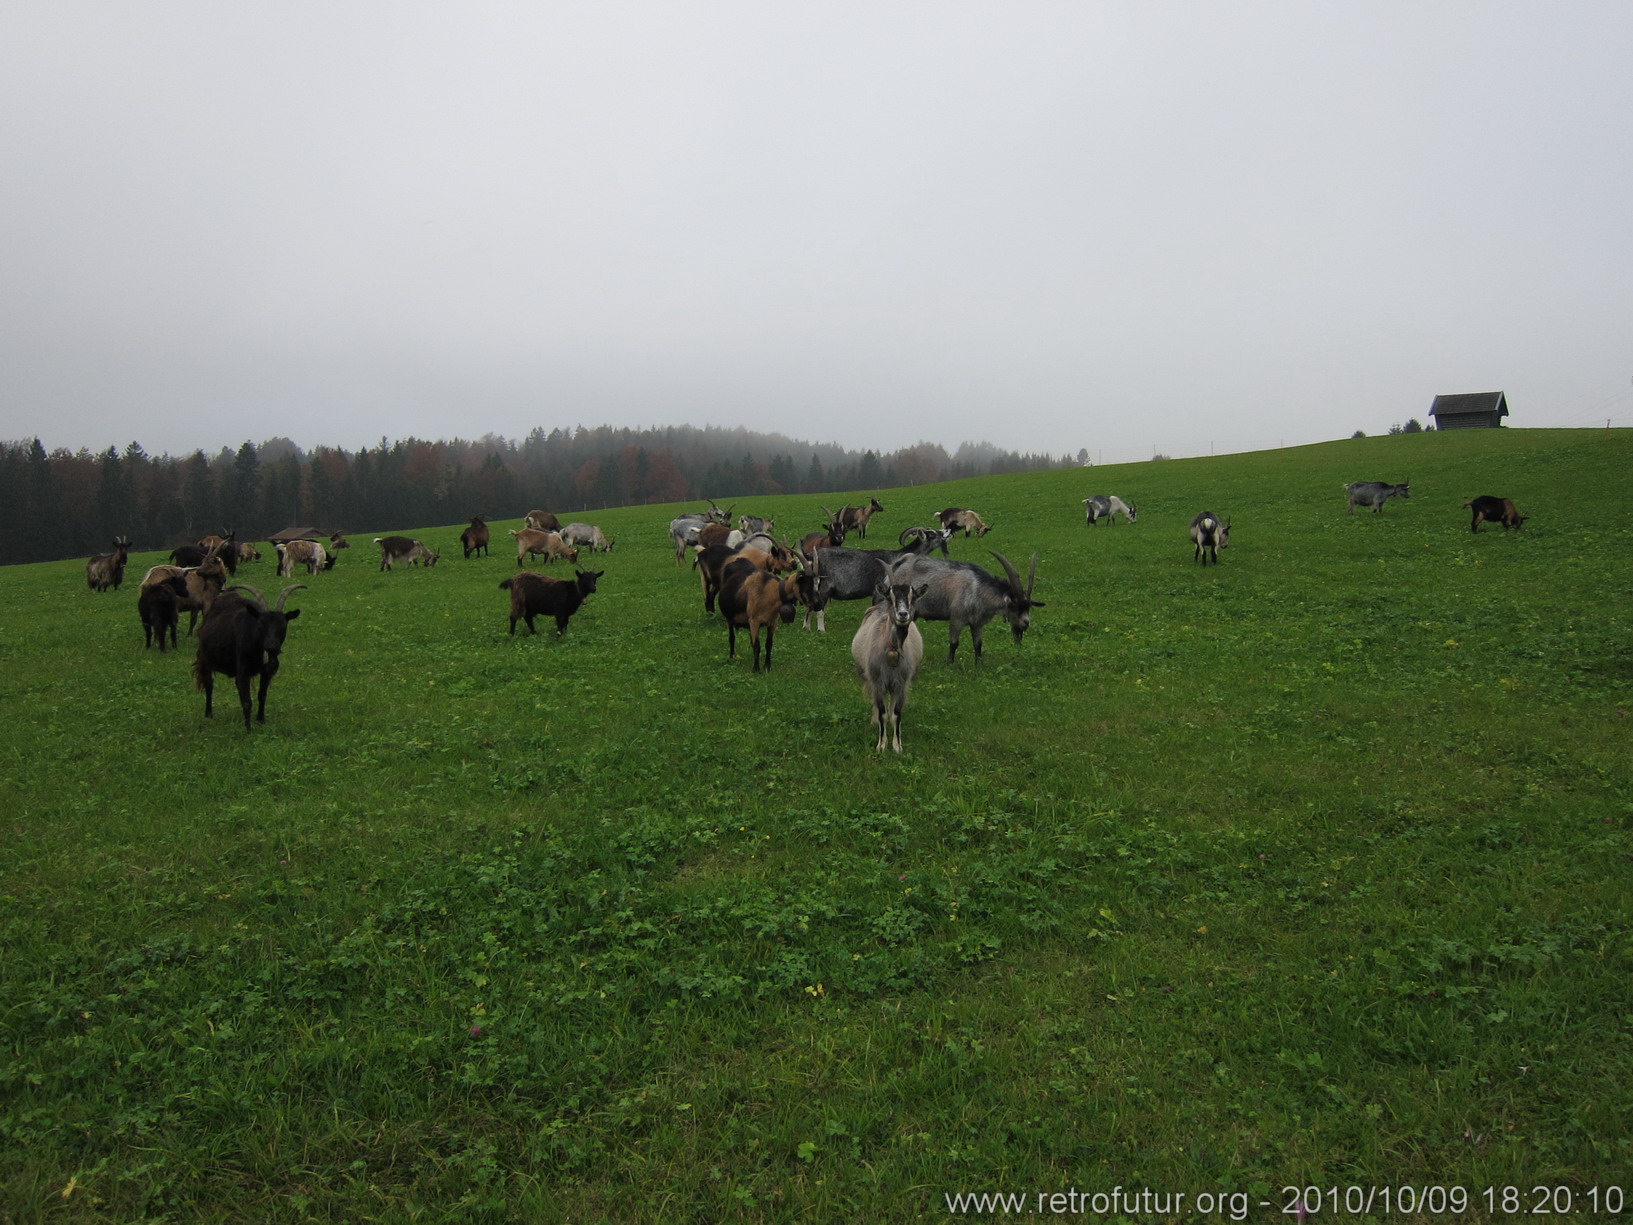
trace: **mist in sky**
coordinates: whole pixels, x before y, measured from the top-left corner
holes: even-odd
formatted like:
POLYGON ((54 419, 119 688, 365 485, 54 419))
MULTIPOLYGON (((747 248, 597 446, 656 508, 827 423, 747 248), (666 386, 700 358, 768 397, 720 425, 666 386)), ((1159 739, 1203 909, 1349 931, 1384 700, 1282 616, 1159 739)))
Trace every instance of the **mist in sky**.
POLYGON ((587 426, 738 425, 856 448, 987 440, 1007 449, 1119 461, 1295 445, 1423 419, 1435 393, 1505 390, 1514 426, 1633 424, 1633 6, 1601 3, 965 3, 548 3, 24 3, 0 8, 0 437, 94 450, 135 440, 157 455, 287 435, 305 447, 587 426))

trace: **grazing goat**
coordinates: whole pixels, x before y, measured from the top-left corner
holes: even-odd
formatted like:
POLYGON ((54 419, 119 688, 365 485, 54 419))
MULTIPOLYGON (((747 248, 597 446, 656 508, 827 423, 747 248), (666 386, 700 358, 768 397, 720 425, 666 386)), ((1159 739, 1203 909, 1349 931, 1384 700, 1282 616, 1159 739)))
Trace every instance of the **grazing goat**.
POLYGON ((510 534, 516 538, 518 567, 524 567, 531 555, 542 555, 542 564, 548 564, 558 558, 565 558, 569 561, 576 563, 580 551, 565 543, 558 531, 523 529, 522 531, 510 530, 510 534))
POLYGON ((122 534, 114 539, 112 552, 91 557, 87 562, 86 575, 88 588, 93 591, 104 592, 111 587, 117 590, 122 583, 131 541, 122 534))
POLYGON ((480 556, 489 553, 490 531, 482 516, 473 516, 469 525, 461 534, 460 542, 464 552, 464 558, 468 560, 474 554, 480 556))
POLYGON ((943 529, 949 532, 962 530, 966 539, 974 532, 977 537, 984 536, 990 529, 989 525, 985 524, 974 510, 959 508, 945 508, 936 513, 943 529))
POLYGON ((947 545, 956 530, 944 527, 911 526, 902 530, 898 537, 898 542, 902 549, 909 552, 926 554, 938 551, 944 556, 950 556, 947 545))
POLYGON ((1194 558, 1206 566, 1210 556, 1214 564, 1218 564, 1217 549, 1228 546, 1230 522, 1221 523, 1213 513, 1204 510, 1192 519, 1190 526, 1190 536, 1195 546, 1194 558))
POLYGON ((1116 514, 1121 513, 1127 522, 1132 523, 1137 521, 1137 506, 1133 503, 1125 503, 1118 495, 1093 495, 1083 500, 1086 517, 1086 525, 1097 526, 1100 519, 1104 518, 1116 525, 1116 514))
POLYGON ((1505 531, 1511 528, 1517 529, 1529 518, 1519 514, 1512 500, 1488 495, 1483 495, 1463 504, 1463 508, 1472 510, 1471 531, 1477 531, 1481 523, 1488 521, 1501 523, 1505 531))
POLYGON ((564 634, 570 617, 581 607, 586 597, 597 590, 597 580, 604 575, 605 571, 583 571, 575 569, 574 580, 557 579, 526 570, 500 583, 499 587, 510 592, 510 633, 514 634, 517 620, 525 620, 530 632, 536 633, 535 616, 554 616, 559 635, 564 634))
POLYGON ((1044 602, 1033 599, 1038 557, 1033 553, 1027 582, 1023 588, 1018 573, 1005 556, 993 550, 1007 577, 1001 578, 973 562, 946 560, 925 556, 903 559, 892 567, 892 582, 911 582, 926 585, 926 591, 917 598, 917 618, 949 622, 949 664, 955 660, 963 629, 968 626, 976 660, 982 659, 984 627, 998 615, 1006 617, 1018 646, 1030 626, 1032 609, 1044 606, 1044 602))
POLYGON ((528 512, 524 521, 524 528, 541 531, 552 531, 559 532, 561 524, 557 516, 547 511, 537 509, 528 512))
POLYGON ((248 562, 261 560, 262 554, 251 542, 237 542, 235 549, 238 563, 243 564, 248 562))
POLYGON ((771 670, 775 628, 779 621, 785 624, 793 621, 799 597, 797 578, 778 576, 757 564, 752 558, 740 555, 727 563, 721 577, 719 592, 719 607, 728 627, 728 658, 734 658, 736 632, 745 628, 751 636, 754 657, 753 672, 761 671, 761 630, 765 633, 764 666, 766 671, 771 670))
POLYGON ((144 649, 151 647, 156 636, 160 652, 164 652, 167 631, 172 648, 176 646, 180 603, 188 597, 188 591, 185 576, 178 573, 150 585, 144 584, 140 590, 137 604, 139 616, 144 630, 144 649))
POLYGON ((852 641, 852 654, 871 709, 871 722, 878 732, 876 751, 884 751, 888 738, 894 751, 901 753, 901 721, 911 686, 919 671, 923 660, 923 639, 915 622, 916 602, 925 594, 926 585, 915 586, 894 578, 880 583, 875 595, 878 601, 867 610, 852 641))
POLYGON ((243 584, 227 589, 216 600, 200 628, 193 672, 196 686, 205 693, 205 718, 213 717, 214 674, 220 673, 234 677, 239 696, 246 732, 251 731, 251 678, 260 677, 256 720, 264 724, 267 690, 278 669, 289 622, 299 616, 300 610, 283 611, 286 599, 294 590, 305 589, 304 583, 286 586, 279 595, 276 608, 269 609, 260 590, 243 584), (239 590, 250 593, 251 599, 238 594, 239 590))
POLYGON ((776 525, 774 519, 750 515, 739 516, 738 523, 739 529, 747 536, 752 536, 759 533, 771 533, 776 525))
POLYGON ((567 544, 580 548, 587 547, 593 552, 609 552, 613 550, 614 542, 597 526, 581 523, 570 523, 563 527, 560 534, 567 544))
POLYGON ((1374 481, 1345 483, 1349 514, 1353 516, 1357 505, 1370 507, 1374 514, 1380 514, 1386 501, 1392 497, 1410 498, 1409 481, 1399 484, 1391 484, 1374 481))
POLYGON ((321 570, 331 569, 334 563, 321 543, 309 540, 295 540, 277 545, 280 557, 279 574, 285 578, 292 577, 296 566, 305 565, 310 576, 321 570))
POLYGON ((381 547, 380 571, 392 570, 400 562, 432 568, 441 556, 419 541, 402 536, 389 536, 384 538, 375 538, 374 542, 381 547))
POLYGON ((208 615, 227 578, 225 567, 218 555, 210 554, 200 565, 193 567, 181 567, 170 565, 159 565, 149 568, 142 581, 143 589, 165 583, 174 577, 181 576, 187 593, 178 600, 177 612, 190 612, 189 635, 193 634, 200 615, 208 615))

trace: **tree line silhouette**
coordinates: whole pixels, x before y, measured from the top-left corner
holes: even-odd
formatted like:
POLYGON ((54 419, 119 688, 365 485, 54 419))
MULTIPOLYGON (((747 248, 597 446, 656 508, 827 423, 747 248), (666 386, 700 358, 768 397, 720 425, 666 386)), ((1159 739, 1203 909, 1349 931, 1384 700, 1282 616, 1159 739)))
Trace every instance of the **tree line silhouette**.
POLYGON ((292 526, 371 533, 464 522, 477 513, 496 520, 519 518, 533 507, 578 514, 612 506, 878 489, 965 477, 1073 465, 1073 459, 1004 451, 988 443, 964 443, 951 455, 939 444, 921 443, 883 455, 734 428, 680 426, 642 429, 535 429, 519 442, 490 434, 474 441, 401 439, 351 451, 321 445, 308 451, 281 437, 209 454, 149 456, 137 442, 99 452, 45 449, 39 439, 0 443, 0 564, 54 560, 106 551, 115 535, 129 535, 137 551, 167 548, 231 528, 240 540, 260 540, 292 526))

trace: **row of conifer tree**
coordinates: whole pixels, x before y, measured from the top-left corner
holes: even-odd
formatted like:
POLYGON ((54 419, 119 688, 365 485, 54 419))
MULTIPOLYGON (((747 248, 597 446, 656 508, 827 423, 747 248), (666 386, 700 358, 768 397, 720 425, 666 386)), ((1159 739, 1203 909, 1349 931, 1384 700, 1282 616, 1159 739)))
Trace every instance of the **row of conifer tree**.
POLYGON ((285 437, 182 456, 149 456, 137 442, 100 451, 46 450, 39 439, 0 443, 0 564, 51 560, 106 551, 116 534, 131 538, 134 551, 165 550, 207 534, 232 529, 240 540, 259 540, 293 526, 371 534, 464 522, 477 513, 501 523, 537 508, 579 515, 614 506, 864 491, 1071 464, 1071 458, 1006 452, 987 444, 964 444, 951 454, 938 444, 923 443, 886 454, 733 429, 680 426, 657 429, 536 429, 520 442, 490 435, 474 441, 380 440, 379 446, 351 451, 322 446, 305 451, 285 437))

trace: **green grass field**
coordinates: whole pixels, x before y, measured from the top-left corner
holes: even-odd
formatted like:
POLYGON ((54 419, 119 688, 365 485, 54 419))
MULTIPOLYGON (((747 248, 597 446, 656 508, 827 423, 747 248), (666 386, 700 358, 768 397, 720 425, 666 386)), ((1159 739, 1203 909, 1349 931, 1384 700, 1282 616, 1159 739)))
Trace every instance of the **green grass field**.
MULTIPOLYGON (((1578 1212, 1633 1196, 1633 433, 1503 430, 1353 440, 1279 451, 881 490, 872 545, 948 505, 975 506, 995 529, 954 556, 1039 558, 1035 625, 1021 647, 995 622, 982 661, 946 662, 946 626, 925 625, 926 661, 904 723, 905 755, 877 754, 848 649, 862 605, 835 605, 825 635, 781 629, 774 672, 754 676, 669 550, 666 506, 592 515, 619 544, 567 636, 506 634, 508 554, 462 561, 455 527, 405 529, 444 550, 438 568, 381 574, 365 540, 303 590, 265 725, 245 735, 229 685, 208 723, 181 654, 143 653, 134 589, 156 553, 135 554, 122 592, 88 593, 79 561, 0 571, 0 709, 5 710, 0 993, 0 1222, 1022 1220, 1001 1210, 949 1212, 953 1193, 1039 1195, 1129 1188, 1190 1197, 1178 1220, 1222 1194, 1214 1219, 1281 1219, 1296 1186, 1464 1188, 1463 1220, 1495 1220, 1560 1187, 1578 1212), (1508 495, 1533 517, 1521 532, 1469 531, 1466 499, 1508 495), (1202 508, 1234 522, 1218 568, 1194 564, 1186 524, 1202 508), (1413 497, 1348 517, 1343 481, 1411 479, 1413 497), (1139 522, 1086 528, 1079 499, 1100 491, 1137 501, 1139 522)), ((804 532, 837 497, 737 503, 804 532)), ((276 590, 270 562, 240 576, 276 590)))

